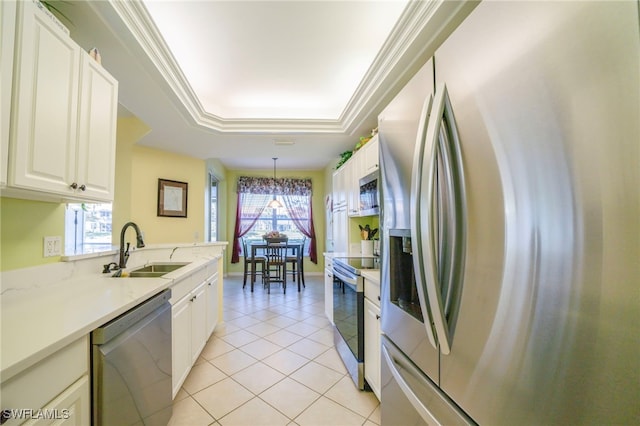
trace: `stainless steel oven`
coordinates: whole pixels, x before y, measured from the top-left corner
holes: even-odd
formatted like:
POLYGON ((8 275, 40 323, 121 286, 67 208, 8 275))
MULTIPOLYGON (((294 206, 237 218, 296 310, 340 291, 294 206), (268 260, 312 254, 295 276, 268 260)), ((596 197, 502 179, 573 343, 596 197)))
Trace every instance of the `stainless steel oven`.
POLYGON ((361 269, 372 269, 377 267, 378 258, 333 258, 333 272, 335 284, 333 295, 334 342, 338 352, 355 384, 359 389, 364 390, 367 385, 364 379, 364 280, 360 273, 361 269))

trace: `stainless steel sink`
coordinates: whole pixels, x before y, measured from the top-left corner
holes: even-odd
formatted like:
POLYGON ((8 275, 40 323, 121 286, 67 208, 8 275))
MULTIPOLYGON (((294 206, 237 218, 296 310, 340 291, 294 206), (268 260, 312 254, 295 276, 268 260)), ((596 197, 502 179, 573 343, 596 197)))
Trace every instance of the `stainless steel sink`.
POLYGON ((155 262, 129 271, 128 276, 131 277, 148 277, 146 278, 160 277, 168 273, 176 270, 184 266, 190 264, 187 262, 155 262))

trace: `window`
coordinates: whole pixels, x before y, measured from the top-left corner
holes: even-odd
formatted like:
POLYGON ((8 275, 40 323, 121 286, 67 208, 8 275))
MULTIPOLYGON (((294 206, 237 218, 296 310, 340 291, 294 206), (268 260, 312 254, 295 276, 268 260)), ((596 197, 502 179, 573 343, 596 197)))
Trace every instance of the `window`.
POLYGON ((209 182, 210 180, 209 190, 209 241, 218 241, 218 182, 216 178, 211 174, 209 174, 209 182))
POLYGON ((308 244, 305 248, 305 252, 313 263, 317 263, 317 253, 312 208, 312 184, 311 179, 284 178, 276 179, 242 176, 238 178, 236 220, 234 231, 231 263, 238 263, 242 248, 241 239, 245 238, 249 240, 262 240, 262 236, 269 231, 278 231, 287 235, 290 240, 301 240, 306 236, 308 244), (283 207, 274 209, 267 206, 275 194, 283 207))
MULTIPOLYGON (((276 196, 277 199, 283 207, 277 209, 266 207, 249 231, 244 235, 244 239, 255 241, 262 241, 263 235, 271 231, 275 230, 286 235, 290 240, 297 241, 301 241, 304 237, 303 233, 299 230, 290 216, 287 209, 284 205, 285 202, 282 196, 276 196)), ((308 222, 309 218, 307 212, 309 211, 308 204, 311 197, 295 197, 300 205, 300 210, 304 212, 298 220, 308 222)), ((309 242, 307 239, 303 253, 306 253, 309 242)), ((242 217, 242 221, 250 219, 246 217, 242 217)))
POLYGON ((111 250, 112 246, 111 242, 112 238, 112 204, 69 203, 66 208, 65 217, 65 255, 76 255, 111 250))

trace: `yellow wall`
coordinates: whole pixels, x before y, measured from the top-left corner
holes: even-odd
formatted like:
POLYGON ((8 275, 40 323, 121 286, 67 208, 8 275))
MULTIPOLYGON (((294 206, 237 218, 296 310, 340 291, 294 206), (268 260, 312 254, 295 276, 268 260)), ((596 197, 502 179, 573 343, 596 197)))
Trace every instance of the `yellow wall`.
MULTIPOLYGON (((113 230, 112 241, 114 245, 119 244, 121 226, 128 221, 135 221, 144 233, 146 242, 150 244, 204 241, 205 201, 204 197, 206 177, 205 161, 198 159, 135 145, 150 129, 134 116, 118 119, 115 195, 113 206, 113 230), (188 182, 188 218, 157 217, 157 194, 158 178, 188 182)), ((23 200, 2 197, 0 201, 0 271, 10 270, 60 261, 60 256, 43 258, 43 237, 48 236, 64 236, 64 220, 66 204, 23 200)), ((135 242, 133 231, 128 231, 126 241, 135 242)))
POLYGON ((5 271, 60 261, 60 257, 43 257, 43 237, 48 236, 64 236, 64 225, 65 205, 63 204, 15 199, 2 197, 0 201, 0 270, 5 271))
MULTIPOLYGON (((324 207, 325 185, 325 178, 323 170, 310 171, 298 171, 282 170, 278 169, 277 173, 277 177, 311 178, 313 195, 312 200, 313 218, 317 243, 318 264, 311 263, 308 258, 305 258, 305 273, 310 272, 319 272, 323 270, 323 253, 325 249, 325 212, 324 207)), ((237 193, 236 188, 238 176, 272 177, 273 170, 228 170, 226 174, 227 198, 226 212, 227 218, 227 232, 229 245, 228 250, 229 254, 227 258, 226 270, 232 272, 243 272, 243 263, 230 264, 233 241, 237 203, 237 193)))
POLYGON ((117 134, 116 157, 116 168, 114 200, 112 208, 112 241, 115 245, 119 243, 119 234, 120 230, 125 223, 130 220, 132 209, 132 173, 134 165, 132 160, 135 144, 145 135, 150 131, 149 127, 136 117, 132 116, 118 119, 117 134))
MULTIPOLYGON (((130 190, 130 206, 129 217, 124 220, 136 222, 144 234, 146 244, 200 242, 204 241, 205 217, 205 161, 186 156, 141 146, 133 146, 131 153, 131 180, 128 186, 130 190), (187 210, 187 218, 167 217, 157 217, 158 178, 188 183, 187 210)), ((114 242, 119 242, 120 226, 114 229, 114 242)), ((127 240, 132 241, 134 237, 127 234, 127 240)))
MULTIPOLYGON (((127 117, 118 119, 115 195, 113 206, 112 244, 118 245, 120 241, 120 230, 125 222, 135 221, 144 233, 146 243, 151 244, 198 242, 206 241, 205 210, 207 201, 205 196, 208 183, 208 173, 212 172, 219 180, 219 225, 218 241, 229 241, 229 247, 225 254, 225 271, 242 272, 242 264, 230 264, 232 243, 237 201, 236 188, 238 176, 272 176, 272 170, 228 170, 217 160, 203 160, 137 145, 135 144, 151 129, 135 117, 127 117), (157 217, 157 194, 159 178, 189 183, 188 194, 187 218, 157 217)), ((0 198, 0 270, 10 270, 59 261, 59 257, 43 258, 43 237, 48 236, 64 236, 65 204, 0 198)), ((309 171, 294 171, 278 170, 278 177, 308 177, 312 179, 314 220, 319 265, 305 261, 305 272, 322 272, 326 237, 324 201, 327 175, 325 170, 309 171)), ((126 241, 135 242, 133 231, 127 231, 126 241)))
POLYGON ((369 224, 370 229, 378 229, 378 232, 375 234, 374 239, 380 239, 379 216, 366 216, 364 217, 355 217, 349 218, 349 231, 350 235, 349 237, 350 241, 355 242, 361 239, 360 226, 364 227, 369 224))

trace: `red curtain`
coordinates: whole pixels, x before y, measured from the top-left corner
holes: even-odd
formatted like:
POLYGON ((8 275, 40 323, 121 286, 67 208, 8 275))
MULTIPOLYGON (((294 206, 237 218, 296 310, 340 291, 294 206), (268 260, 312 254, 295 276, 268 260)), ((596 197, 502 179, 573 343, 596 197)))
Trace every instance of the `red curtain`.
POLYGON ((310 239, 309 250, 309 256, 311 261, 317 264, 317 255, 315 231, 312 216, 312 200, 311 195, 283 195, 284 204, 290 217, 295 225, 301 232, 305 236, 310 239))
POLYGON ((241 245, 239 239, 243 236, 250 230, 261 215, 270 199, 270 195, 266 194, 245 193, 239 192, 237 200, 236 225, 234 231, 233 247, 231 263, 235 263, 239 262, 239 256, 241 249, 241 245))

